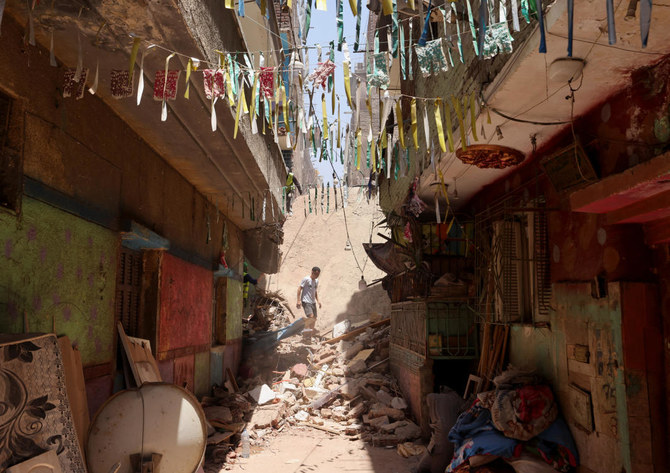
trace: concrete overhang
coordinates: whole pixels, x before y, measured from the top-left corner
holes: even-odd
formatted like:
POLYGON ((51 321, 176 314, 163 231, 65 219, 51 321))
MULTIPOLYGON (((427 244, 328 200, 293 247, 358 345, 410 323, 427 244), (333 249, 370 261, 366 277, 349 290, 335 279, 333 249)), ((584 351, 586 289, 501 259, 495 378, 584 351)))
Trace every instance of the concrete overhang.
MULTIPOLYGON (((97 95, 144 140, 239 227, 244 230, 258 226, 259 222, 248 219, 252 197, 258 214, 265 196, 274 208, 275 221, 283 221, 281 206, 281 189, 286 179, 286 168, 279 149, 269 135, 252 134, 248 118, 240 120, 240 128, 237 138, 233 138, 235 115, 231 107, 221 99, 216 105, 218 127, 214 133, 211 128, 211 101, 206 98, 201 73, 193 72, 190 83, 190 99, 184 99, 184 74, 181 75, 177 99, 168 103, 168 118, 161 123, 161 102, 152 100, 155 71, 165 69, 165 61, 171 50, 179 52, 170 62, 170 68, 185 70, 189 56, 216 64, 216 51, 246 51, 235 14, 225 8, 223 2, 212 0, 173 0, 165 2, 137 2, 129 0, 92 0, 84 3, 64 2, 40 2, 35 5, 32 15, 37 43, 49 50, 52 30, 56 59, 68 68, 75 68, 78 60, 78 40, 81 44, 84 67, 89 69, 88 88, 92 83, 97 63, 100 73, 97 95), (136 62, 134 82, 136 88, 142 51, 150 44, 158 45, 146 53, 144 60, 144 91, 141 104, 137 107, 136 96, 118 100, 110 95, 110 73, 111 69, 127 69, 133 41, 132 34, 143 40, 136 62)), ((8 0, 5 13, 29 29, 29 19, 26 1, 8 0)), ((87 91, 83 100, 91 99, 87 91)), ((201 68, 212 67, 202 63, 201 68)))
MULTIPOLYGON (((608 45, 606 2, 575 2, 573 57, 584 59, 583 79, 577 80, 572 88, 577 88, 573 111, 571 100, 566 99, 571 93, 569 83, 551 82, 548 72, 551 62, 566 56, 568 24, 567 0, 557 0, 547 8, 545 17, 547 54, 539 53, 540 33, 537 27, 524 43, 514 45, 515 50, 499 74, 483 89, 482 98, 490 108, 500 111, 510 119, 491 112, 491 124, 487 123, 486 112, 477 119, 479 143, 487 143, 514 148, 529 156, 535 147, 539 147, 569 125, 571 118, 585 114, 618 90, 629 84, 631 71, 654 63, 670 52, 670 10, 668 1, 654 2, 652 23, 647 48, 641 48, 639 17, 639 4, 635 18, 631 21, 626 20, 628 1, 615 4, 616 45, 608 45), (495 133, 498 126, 502 135, 502 139, 495 133), (481 135, 481 127, 485 128, 485 140, 481 135)), ((470 199, 485 186, 514 171, 514 167, 503 169, 482 169, 462 163, 452 152, 441 155, 437 168, 441 169, 451 194, 456 188, 460 199, 450 201, 457 210, 465 207, 470 199)), ((426 202, 432 202, 435 194, 433 183, 437 180, 431 167, 423 172, 419 194, 426 202)), ((468 142, 475 145, 472 134, 468 132, 468 142)), ((459 141, 459 131, 453 135, 459 141)))

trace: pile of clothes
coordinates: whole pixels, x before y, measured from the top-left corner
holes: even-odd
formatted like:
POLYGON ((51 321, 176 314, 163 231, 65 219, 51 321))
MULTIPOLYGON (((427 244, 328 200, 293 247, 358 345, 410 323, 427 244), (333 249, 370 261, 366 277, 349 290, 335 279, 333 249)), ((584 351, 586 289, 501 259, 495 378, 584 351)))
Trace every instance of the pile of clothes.
MULTIPOLYGON (((568 426, 560 415, 551 389, 544 380, 534 374, 511 368, 494 379, 495 390, 480 393, 464 412, 459 415, 448 434, 448 440, 453 446, 453 455, 446 465, 442 459, 437 466, 434 459, 431 465, 426 458, 421 464, 427 467, 423 471, 430 472, 445 466, 447 472, 486 471, 514 471, 518 473, 533 472, 547 473, 572 471, 578 464, 578 453, 568 426)), ((444 437, 444 424, 439 429, 444 437)))

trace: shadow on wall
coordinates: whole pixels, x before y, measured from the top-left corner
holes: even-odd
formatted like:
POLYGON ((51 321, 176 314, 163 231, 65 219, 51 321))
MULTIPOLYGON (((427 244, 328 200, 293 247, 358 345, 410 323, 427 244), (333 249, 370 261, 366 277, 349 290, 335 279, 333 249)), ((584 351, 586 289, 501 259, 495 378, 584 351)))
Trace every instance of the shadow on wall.
POLYGON ((368 320, 373 313, 379 313, 385 318, 390 316, 391 308, 391 302, 386 291, 382 288, 381 283, 377 285, 355 292, 350 299, 344 312, 338 314, 334 320, 335 324, 347 319, 353 324, 361 323, 368 320))

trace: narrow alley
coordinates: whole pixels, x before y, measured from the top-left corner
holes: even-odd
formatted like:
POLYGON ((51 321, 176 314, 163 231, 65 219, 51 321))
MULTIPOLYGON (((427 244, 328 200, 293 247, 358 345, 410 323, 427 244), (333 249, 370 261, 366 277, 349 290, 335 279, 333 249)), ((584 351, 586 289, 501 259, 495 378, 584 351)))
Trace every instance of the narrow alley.
POLYGON ((588 1, 576 0, 0 0, 0 473, 298 473, 346 471, 376 473, 665 473, 670 465, 670 0, 588 1))

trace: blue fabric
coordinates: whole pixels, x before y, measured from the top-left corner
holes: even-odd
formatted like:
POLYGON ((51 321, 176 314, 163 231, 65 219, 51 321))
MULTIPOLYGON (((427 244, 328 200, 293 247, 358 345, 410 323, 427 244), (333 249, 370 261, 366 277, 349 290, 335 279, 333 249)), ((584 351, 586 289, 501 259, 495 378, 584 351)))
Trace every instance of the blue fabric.
POLYGON ((430 28, 430 17, 432 6, 432 0, 430 0, 428 8, 425 19, 422 33, 418 43, 421 46, 425 46, 428 39, 430 28))
POLYGON ((647 45, 650 27, 651 17, 652 4, 652 0, 640 0, 640 27, 642 47, 645 48, 647 45))
POLYGON ((449 433, 449 440, 456 445, 453 459, 447 470, 452 472, 456 469, 470 457, 474 455, 495 455, 507 458, 516 457, 517 449, 521 444, 518 440, 507 438, 501 432, 494 428, 489 410, 480 406, 479 400, 470 409, 460 415, 454 426, 449 433))
POLYGON ((479 20, 478 43, 478 55, 481 57, 483 53, 485 36, 486 32, 486 26, 487 4, 487 0, 481 0, 479 11, 479 20))
POLYGON ((562 418, 558 417, 547 429, 536 436, 530 443, 538 448, 542 453, 546 460, 556 464, 555 467, 560 467, 577 466, 579 463, 579 454, 568 426, 562 418))
POLYGON ((543 9, 541 0, 536 0, 538 17, 540 32, 540 40, 539 53, 546 53, 547 51, 546 46, 546 42, 544 24, 543 9))
POLYGON ((615 26, 614 9, 613 0, 606 0, 607 18, 608 32, 608 36, 609 44, 612 45, 616 43, 616 33, 615 26))
POLYGON ((572 58, 573 48, 573 40, 574 18, 574 0, 568 0, 567 6, 568 12, 568 37, 567 56, 572 58))

